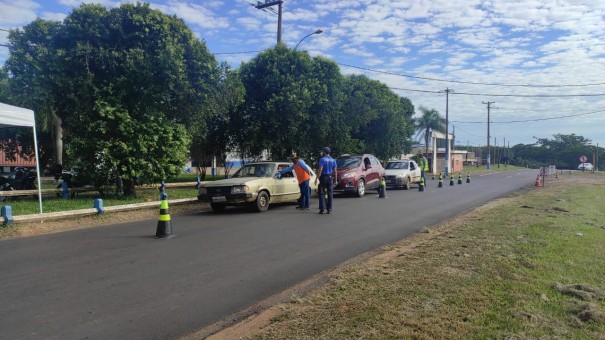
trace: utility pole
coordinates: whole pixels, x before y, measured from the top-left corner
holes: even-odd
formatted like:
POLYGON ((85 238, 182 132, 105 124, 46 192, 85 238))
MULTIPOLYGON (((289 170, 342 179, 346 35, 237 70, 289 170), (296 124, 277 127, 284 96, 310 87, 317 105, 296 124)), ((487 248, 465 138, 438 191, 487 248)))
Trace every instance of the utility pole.
POLYGON ((487 163, 486 167, 489 171, 490 167, 491 160, 490 149, 490 112, 491 104, 493 104, 496 102, 491 102, 487 101, 489 102, 482 102, 482 103, 487 105, 487 163))
POLYGON ((446 93, 446 123, 445 121, 446 129, 446 142, 445 163, 445 177, 447 177, 450 166, 450 152, 449 131, 449 111, 448 113, 449 105, 449 93, 454 91, 451 89, 447 88, 443 91, 446 93))
POLYGON ((494 137, 495 157, 495 161, 497 164, 498 169, 500 166, 500 162, 501 154, 500 156, 501 151, 498 146, 497 141, 497 137, 494 137))
POLYGON ((264 0, 264 4, 257 0, 257 5, 253 7, 258 9, 262 9, 276 5, 278 5, 278 18, 277 39, 277 45, 280 45, 282 41, 281 42, 281 37, 282 15, 282 7, 283 1, 281 0, 271 1, 273 0, 264 0))

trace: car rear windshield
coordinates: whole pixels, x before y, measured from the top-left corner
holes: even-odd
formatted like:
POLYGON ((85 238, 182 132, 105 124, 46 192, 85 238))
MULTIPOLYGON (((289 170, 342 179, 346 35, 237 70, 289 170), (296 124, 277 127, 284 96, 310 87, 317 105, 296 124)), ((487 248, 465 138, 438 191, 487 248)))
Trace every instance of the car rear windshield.
POLYGON ((409 164, 407 163, 409 162, 388 162, 386 166, 386 169, 408 169, 409 164))
POLYGON ((361 157, 359 156, 347 156, 345 157, 340 157, 336 159, 337 164, 337 168, 341 169, 339 168, 351 169, 359 167, 361 161, 361 157))
POLYGON ((275 172, 275 164, 248 164, 239 169, 233 176, 234 178, 243 177, 271 177, 275 172))

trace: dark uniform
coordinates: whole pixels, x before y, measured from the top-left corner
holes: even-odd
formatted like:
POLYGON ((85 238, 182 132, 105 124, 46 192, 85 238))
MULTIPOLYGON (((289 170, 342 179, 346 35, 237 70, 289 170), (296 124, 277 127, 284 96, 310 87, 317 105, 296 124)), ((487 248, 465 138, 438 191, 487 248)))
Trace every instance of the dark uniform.
POLYGON ((330 214, 333 206, 333 189, 336 173, 336 162, 330 155, 331 149, 325 146, 322 150, 324 157, 321 158, 319 162, 319 168, 317 172, 319 177, 318 193, 319 195, 319 213, 323 214, 326 209, 328 214, 330 214), (327 200, 326 197, 326 192, 327 194, 327 200))

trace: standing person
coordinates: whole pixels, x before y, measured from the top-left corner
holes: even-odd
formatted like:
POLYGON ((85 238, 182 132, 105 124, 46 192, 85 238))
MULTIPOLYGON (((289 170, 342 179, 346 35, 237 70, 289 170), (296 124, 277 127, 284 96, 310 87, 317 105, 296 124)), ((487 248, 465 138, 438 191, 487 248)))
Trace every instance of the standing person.
MULTIPOLYGON (((317 173, 319 177, 318 193, 319 193, 319 214, 323 214, 325 209, 329 215, 332 211, 333 193, 333 184, 336 180, 336 169, 337 167, 336 162, 330 155, 331 151, 329 147, 324 147, 322 150, 323 157, 319 161, 319 167, 317 173), (327 191, 327 201, 325 196, 327 191)), ((316 177, 315 183, 316 185, 318 181, 316 177)))
POLYGON ((287 168, 280 171, 280 173, 286 173, 293 170, 295 172, 299 186, 301 194, 301 196, 298 202, 299 204, 295 209, 303 209, 310 210, 310 188, 309 184, 311 177, 311 170, 305 162, 299 157, 294 153, 291 156, 291 160, 293 165, 287 168))
POLYGON ((425 184, 426 182, 426 173, 429 169, 428 160, 424 155, 419 152, 417 156, 420 169, 421 169, 421 176, 423 179, 425 184))

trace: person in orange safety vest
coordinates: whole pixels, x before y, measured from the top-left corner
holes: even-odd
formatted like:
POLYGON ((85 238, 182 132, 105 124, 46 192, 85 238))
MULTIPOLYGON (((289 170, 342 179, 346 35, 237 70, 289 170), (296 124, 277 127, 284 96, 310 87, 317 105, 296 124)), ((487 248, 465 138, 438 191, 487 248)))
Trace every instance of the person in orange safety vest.
POLYGON ((310 187, 309 185, 311 177, 311 170, 305 162, 299 157, 294 153, 293 153, 291 157, 291 161, 295 164, 287 168, 280 171, 280 174, 286 173, 290 171, 294 170, 298 181, 301 194, 301 198, 299 200, 299 205, 295 208, 298 209, 310 210, 310 187))

